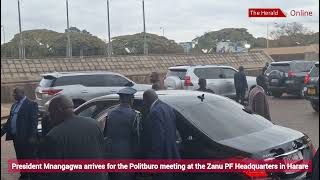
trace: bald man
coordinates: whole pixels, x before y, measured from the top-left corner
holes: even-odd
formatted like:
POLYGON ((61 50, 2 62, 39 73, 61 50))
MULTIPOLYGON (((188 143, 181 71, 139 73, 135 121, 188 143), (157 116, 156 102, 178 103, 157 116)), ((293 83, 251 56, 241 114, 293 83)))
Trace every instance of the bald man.
MULTIPOLYGON (((30 100, 25 96, 23 87, 16 87, 13 91, 13 96, 15 103, 11 107, 10 114, 9 118, 1 130, 1 136, 6 135, 6 141, 13 140, 13 144, 15 149, 16 155, 17 160, 26 159, 34 159, 35 155, 34 150, 35 152, 34 143, 36 142, 37 132, 37 125, 38 121, 37 119, 38 109, 38 105, 34 102, 30 100)), ((20 179, 28 179, 31 175, 27 173, 21 173, 20 179)))
POLYGON ((152 72, 150 76, 150 81, 152 84, 152 89, 157 90, 161 90, 165 89, 162 81, 160 78, 160 75, 156 72, 152 72))
MULTIPOLYGON (((49 159, 104 159, 104 141, 103 134, 96 120, 89 118, 78 116, 73 113, 74 104, 70 98, 62 95, 60 95, 52 99, 49 105, 49 111, 50 121, 52 121, 53 127, 44 138, 44 143, 42 147, 42 158, 49 159)), ((99 180, 106 179, 105 175, 101 173, 54 173, 50 175, 50 179, 78 179, 76 180, 92 179, 99 180)))
MULTIPOLYGON (((176 135, 176 116, 174 110, 170 106, 158 99, 156 92, 151 89, 144 92, 143 97, 144 104, 146 105, 149 110, 149 112, 146 118, 143 123, 143 132, 142 137, 143 149, 147 159, 180 159, 180 155, 176 143, 177 136, 176 135)), ((165 180, 174 179, 173 174, 167 173, 161 173, 154 176, 153 175, 153 179, 165 180)))

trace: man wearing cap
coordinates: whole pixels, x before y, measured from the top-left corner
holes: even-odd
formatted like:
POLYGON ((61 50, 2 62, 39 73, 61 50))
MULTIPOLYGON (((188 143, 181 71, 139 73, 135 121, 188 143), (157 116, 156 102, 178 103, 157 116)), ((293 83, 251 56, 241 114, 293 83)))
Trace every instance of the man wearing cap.
MULTIPOLYGON (((111 146, 111 159, 132 159, 137 158, 137 153, 139 146, 140 142, 139 138, 140 134, 140 113, 132 109, 133 104, 134 100, 134 95, 136 92, 136 90, 130 87, 122 89, 118 92, 119 96, 120 104, 114 108, 109 112, 108 119, 106 123, 104 131, 104 135, 110 140, 111 146)), ((111 173, 111 179, 114 180, 114 179, 129 180, 134 179, 134 175, 129 173, 111 173)))

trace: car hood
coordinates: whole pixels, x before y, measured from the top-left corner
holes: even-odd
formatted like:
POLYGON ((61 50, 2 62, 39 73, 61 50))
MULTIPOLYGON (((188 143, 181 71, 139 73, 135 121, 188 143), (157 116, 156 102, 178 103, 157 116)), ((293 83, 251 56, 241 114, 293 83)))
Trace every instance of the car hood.
POLYGON ((280 126, 276 125, 273 126, 265 129, 261 131, 256 132, 242 136, 224 140, 218 142, 222 144, 245 152, 252 153, 256 153, 264 151, 296 140, 304 136, 304 134, 298 131, 280 126))

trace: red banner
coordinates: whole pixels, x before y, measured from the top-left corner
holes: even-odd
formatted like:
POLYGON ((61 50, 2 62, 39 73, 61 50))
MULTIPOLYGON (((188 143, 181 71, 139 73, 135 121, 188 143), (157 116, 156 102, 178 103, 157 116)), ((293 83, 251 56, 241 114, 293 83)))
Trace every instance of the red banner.
POLYGON ((286 17, 285 13, 279 8, 252 8, 248 9, 248 17, 286 17))
POLYGON ((18 160, 8 160, 8 170, 10 173, 21 172, 55 172, 59 173, 64 172, 153 172, 182 172, 186 173, 191 172, 204 172, 208 173, 219 172, 239 172, 243 173, 254 172, 310 172, 312 169, 311 161, 295 161, 285 160, 287 161, 279 160, 268 161, 256 160, 247 160, 232 159, 228 160, 18 160))

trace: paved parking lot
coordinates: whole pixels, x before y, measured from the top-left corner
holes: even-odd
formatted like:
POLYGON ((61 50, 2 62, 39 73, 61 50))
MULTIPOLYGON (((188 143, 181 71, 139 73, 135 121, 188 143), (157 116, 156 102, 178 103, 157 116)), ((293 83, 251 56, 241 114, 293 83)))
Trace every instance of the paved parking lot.
MULTIPOLYGON (((275 124, 291 128, 306 133, 310 137, 316 149, 319 147, 319 113, 314 112, 308 101, 301 99, 297 99, 291 96, 285 96, 279 99, 271 97, 269 99, 270 108, 272 119, 275 124)), ((10 159, 15 158, 13 147, 11 142, 4 142, 4 136, 1 140, 1 179, 8 180, 13 180, 18 179, 18 174, 7 174, 7 160, 10 159)))

